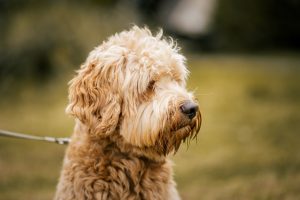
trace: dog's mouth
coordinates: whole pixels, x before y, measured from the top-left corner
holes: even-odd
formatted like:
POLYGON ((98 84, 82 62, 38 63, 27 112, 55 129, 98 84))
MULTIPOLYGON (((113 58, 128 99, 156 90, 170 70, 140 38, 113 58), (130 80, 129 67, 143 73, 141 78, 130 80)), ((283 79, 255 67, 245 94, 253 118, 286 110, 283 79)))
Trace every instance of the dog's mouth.
POLYGON ((176 132, 181 132, 183 130, 188 130, 193 129, 190 127, 193 127, 189 124, 184 124, 177 127, 177 128, 173 130, 174 134, 178 133, 176 132))
MULTIPOLYGON (((182 142, 180 141, 186 142, 187 140, 189 141, 193 139, 197 136, 197 132, 195 127, 195 125, 185 125, 185 126, 178 128, 175 132, 174 130, 173 134, 176 139, 175 140, 179 142, 179 141, 182 142)), ((176 150, 177 152, 177 147, 176 150)))
POLYGON ((168 146, 174 151, 174 155, 177 152, 182 142, 184 143, 187 142, 188 146, 190 141, 196 138, 201 126, 201 120, 202 120, 200 112, 198 112, 195 118, 187 123, 183 123, 179 125, 171 131, 171 140, 169 141, 169 145, 173 146, 172 147, 168 146))
POLYGON ((185 119, 183 120, 179 123, 173 127, 172 132, 175 134, 182 134, 182 132, 188 133, 190 135, 187 135, 192 137, 192 138, 196 137, 197 134, 200 129, 201 125, 202 118, 201 117, 201 113, 199 112, 197 112, 195 118, 194 118, 191 120, 187 120, 185 119))

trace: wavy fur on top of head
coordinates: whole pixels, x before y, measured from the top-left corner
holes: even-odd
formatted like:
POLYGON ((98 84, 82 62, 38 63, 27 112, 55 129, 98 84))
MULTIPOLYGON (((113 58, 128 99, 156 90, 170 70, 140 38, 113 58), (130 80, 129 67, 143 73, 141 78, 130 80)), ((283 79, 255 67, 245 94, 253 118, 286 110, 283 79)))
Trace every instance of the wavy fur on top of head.
MULTIPOLYGON (((122 32, 111 37, 93 50, 70 83, 69 94, 69 105, 65 111, 76 118, 76 125, 74 134, 66 156, 57 194, 56 199, 67 199, 65 189, 73 194, 71 199, 76 197, 74 188, 75 180, 81 183, 93 176, 93 181, 100 179, 105 186, 109 188, 111 197, 116 189, 117 185, 111 185, 105 181, 113 182, 125 180, 120 175, 112 179, 114 173, 105 171, 112 167, 114 161, 121 163, 120 159, 135 160, 145 164, 136 166, 129 165, 122 162, 124 167, 134 171, 138 170, 142 171, 146 168, 153 171, 158 165, 167 172, 166 181, 160 182, 153 178, 147 182, 148 186, 142 186, 142 181, 138 183, 141 188, 128 191, 136 199, 169 199, 177 194, 172 178, 171 165, 167 164, 166 155, 172 152, 176 152, 182 141, 195 137, 199 130, 201 122, 200 112, 196 111, 196 116, 190 119, 182 113, 181 106, 187 102, 195 102, 194 96, 185 89, 188 72, 185 65, 185 58, 180 53, 172 39, 163 38, 161 30, 157 35, 153 35, 147 28, 141 28, 134 26, 130 30, 122 32), (158 184, 166 189, 165 194, 159 194, 163 191, 153 191, 158 193, 157 197, 147 195, 136 197, 137 190, 151 190, 152 184, 158 184), (156 162, 155 167, 148 163, 156 162), (166 194, 167 190, 175 195, 166 194), (77 177, 79 172, 81 179, 77 177)), ((160 180, 161 173, 157 171, 154 176, 160 180)), ((124 176, 130 179, 130 175, 121 168, 125 174, 124 176)), ((97 198, 93 197, 89 199, 115 199, 113 198, 97 198)), ((89 188, 93 192, 97 192, 89 188)))

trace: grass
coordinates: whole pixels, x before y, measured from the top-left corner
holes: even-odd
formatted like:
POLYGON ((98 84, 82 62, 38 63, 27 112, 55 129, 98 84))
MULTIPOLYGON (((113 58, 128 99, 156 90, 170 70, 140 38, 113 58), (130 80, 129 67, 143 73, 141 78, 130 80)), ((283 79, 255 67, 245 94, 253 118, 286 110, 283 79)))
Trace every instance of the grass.
MULTIPOLYGON (((300 193, 300 122, 300 59, 295 55, 266 55, 262 56, 236 55, 225 55, 201 56, 189 56, 189 63, 191 74, 188 85, 198 97, 203 117, 203 124, 197 142, 193 141, 189 146, 183 145, 179 151, 174 157, 175 167, 175 177, 179 191, 183 199, 223 199, 251 199, 294 200, 299 199, 300 193)), ((27 199, 52 199, 59 174, 65 147, 46 143, 5 138, 0 138, 0 199, 10 200, 27 199)), ((64 109, 67 103, 67 88, 66 83, 70 76, 66 76, 61 82, 38 89, 33 87, 27 87, 13 98, 0 100, 0 128, 41 135, 67 136, 72 132, 73 120, 64 114, 64 109)))

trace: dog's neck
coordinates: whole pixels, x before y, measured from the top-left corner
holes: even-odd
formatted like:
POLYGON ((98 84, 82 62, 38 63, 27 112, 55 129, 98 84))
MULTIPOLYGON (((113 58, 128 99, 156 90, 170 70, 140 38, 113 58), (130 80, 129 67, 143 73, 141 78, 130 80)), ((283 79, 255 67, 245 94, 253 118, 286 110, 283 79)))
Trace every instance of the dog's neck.
POLYGON ((124 141, 124 139, 117 131, 108 136, 91 137, 89 131, 85 125, 77 121, 76 124, 70 145, 72 149, 73 147, 79 151, 83 151, 88 155, 96 158, 102 155, 112 157, 131 159, 131 158, 138 159, 148 165, 150 164, 157 165, 161 165, 165 163, 167 158, 163 155, 159 155, 153 148, 145 147, 140 147, 134 146, 124 141))

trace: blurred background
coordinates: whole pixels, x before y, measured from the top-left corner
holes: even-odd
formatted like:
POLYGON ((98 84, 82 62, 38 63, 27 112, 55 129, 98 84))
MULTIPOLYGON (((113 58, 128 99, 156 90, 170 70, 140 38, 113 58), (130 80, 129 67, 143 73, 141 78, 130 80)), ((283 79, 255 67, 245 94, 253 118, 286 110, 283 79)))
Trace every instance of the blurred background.
MULTIPOLYGON (((191 73, 188 83, 188 88, 194 91, 200 103, 203 119, 203 125, 197 140, 188 145, 183 145, 175 157, 175 177, 182 199, 194 200, 199 199, 253 199, 292 200, 300 198, 300 37, 300 1, 296 0, 148 0, 43 0, 0 0, 0 128, 29 134, 68 137, 72 132, 74 121, 64 113, 67 102, 67 83, 90 51, 108 36, 129 28, 134 24, 142 26, 146 25, 155 32, 161 27, 165 29, 165 34, 176 38, 188 60, 187 64, 191 73)), ((6 200, 29 199, 35 200, 52 199, 54 193, 66 147, 54 144, 6 138, 0 137, 0 199, 6 200)))

